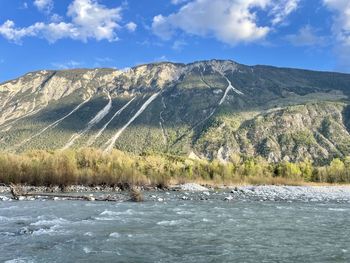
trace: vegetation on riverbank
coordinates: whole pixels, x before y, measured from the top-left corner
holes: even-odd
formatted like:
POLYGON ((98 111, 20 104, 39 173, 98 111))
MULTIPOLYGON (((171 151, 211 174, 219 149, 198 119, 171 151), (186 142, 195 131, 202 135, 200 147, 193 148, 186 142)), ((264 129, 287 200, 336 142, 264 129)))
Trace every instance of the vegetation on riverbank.
POLYGON ((350 157, 342 159, 334 159, 329 165, 321 167, 315 167, 310 161, 306 161, 297 163, 283 162, 275 164, 269 163, 261 158, 242 158, 237 155, 231 156, 230 161, 226 163, 215 161, 194 160, 177 156, 146 154, 139 156, 129 154, 115 150, 108 154, 94 148, 85 148, 80 150, 54 151, 33 151, 21 154, 0 153, 0 183, 8 184, 12 183, 39 186, 59 185, 63 186, 74 185, 99 185, 118 186, 125 189, 135 185, 147 185, 165 187, 170 183, 201 182, 210 182, 214 184, 275 184, 298 185, 310 182, 323 183, 350 183, 350 157))

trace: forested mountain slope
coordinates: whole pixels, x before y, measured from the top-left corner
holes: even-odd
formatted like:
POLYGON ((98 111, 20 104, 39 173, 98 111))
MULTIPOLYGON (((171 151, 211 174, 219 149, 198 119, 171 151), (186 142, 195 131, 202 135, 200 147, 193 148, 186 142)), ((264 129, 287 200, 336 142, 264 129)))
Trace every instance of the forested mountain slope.
POLYGON ((19 78, 0 85, 0 149, 12 152, 20 152, 31 149, 64 149, 84 147, 95 147, 108 151, 114 148, 139 154, 145 152, 155 152, 196 156, 200 158, 226 160, 237 154, 248 156, 260 156, 274 162, 284 160, 299 161, 307 158, 319 163, 338 157, 350 155, 350 109, 348 97, 350 93, 350 74, 320 72, 264 66, 246 66, 230 61, 211 60, 188 64, 158 63, 138 66, 124 71, 109 69, 81 69, 58 71, 41 71, 29 73, 19 78))

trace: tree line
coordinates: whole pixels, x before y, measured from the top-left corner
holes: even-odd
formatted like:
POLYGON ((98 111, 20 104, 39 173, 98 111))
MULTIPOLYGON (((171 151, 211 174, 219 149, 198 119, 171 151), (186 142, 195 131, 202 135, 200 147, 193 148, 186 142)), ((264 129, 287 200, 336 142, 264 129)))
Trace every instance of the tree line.
POLYGON ((117 186, 124 189, 135 185, 142 186, 148 185, 150 186, 165 187, 171 184, 190 182, 221 184, 286 184, 295 185, 307 182, 334 183, 350 183, 350 157, 333 159, 327 166, 314 166, 310 160, 295 163, 286 161, 278 163, 270 163, 262 158, 244 158, 233 154, 228 162, 224 163, 217 161, 195 160, 179 156, 152 154, 135 155, 115 150, 107 154, 97 149, 89 148, 76 150, 56 151, 32 151, 20 154, 0 153, 0 183, 7 184, 13 183, 18 184, 26 184, 36 186, 47 186, 58 185, 62 186, 75 185, 96 185, 117 186))

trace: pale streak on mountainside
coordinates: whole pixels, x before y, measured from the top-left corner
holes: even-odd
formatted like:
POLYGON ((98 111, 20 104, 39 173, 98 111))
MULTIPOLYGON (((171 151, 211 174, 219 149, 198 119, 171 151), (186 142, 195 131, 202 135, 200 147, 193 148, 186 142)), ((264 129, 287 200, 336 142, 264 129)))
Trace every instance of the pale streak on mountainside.
POLYGON ((90 138, 87 143, 87 146, 91 146, 102 134, 108 126, 115 118, 115 117, 119 115, 133 102, 136 97, 134 97, 120 109, 116 112, 115 113, 109 121, 99 130, 97 134, 90 138))
POLYGON ((163 106, 163 110, 161 111, 159 115, 160 119, 159 124, 162 131, 163 140, 165 145, 167 145, 167 136, 166 131, 163 124, 165 122, 163 117, 162 116, 163 113, 166 108, 167 108, 166 105, 164 101, 164 98, 163 95, 161 101, 163 106))
MULTIPOLYGON (((43 109, 41 108, 39 108, 35 110, 36 104, 36 98, 34 98, 33 103, 32 109, 23 115, 16 119, 11 120, 10 122, 3 125, 0 124, 1 127, 6 129, 2 129, 1 132, 3 131, 7 131, 11 130, 11 129, 15 123, 27 117, 29 117, 36 114, 37 113, 43 109)), ((47 106, 46 104, 45 106, 47 106)))
POLYGON ((128 123, 123 126, 109 141, 107 141, 108 146, 106 147, 105 152, 110 152, 113 148, 117 140, 124 131, 138 116, 142 114, 144 110, 148 107, 153 100, 155 100, 160 93, 160 92, 153 94, 141 107, 137 112, 128 122, 128 123))
POLYGON ((107 94, 109 100, 107 105, 96 114, 93 119, 91 119, 85 128, 79 132, 72 135, 72 136, 65 146, 61 149, 64 150, 70 148, 74 143, 77 140, 82 136, 91 130, 91 128, 100 122, 110 111, 112 107, 112 99, 109 93, 107 94))
MULTIPOLYGON (((7 98, 4 102, 2 106, 2 110, 1 108, 2 111, 6 109, 5 108, 9 102, 10 101, 14 98, 19 91, 15 91, 17 92, 13 92, 9 94, 7 98)), ((0 118, 0 125, 4 124, 7 120, 6 117, 2 116, 0 118)))
POLYGON ((14 92, 12 95, 10 92, 10 94, 4 102, 2 106, 2 109, 4 109, 9 101, 18 93, 14 92))
POLYGON ((224 95, 220 101, 219 104, 220 105, 224 102, 227 96, 229 91, 232 90, 239 95, 244 95, 244 93, 233 87, 232 83, 231 82, 223 73, 224 72, 218 71, 221 76, 225 78, 228 83, 228 85, 225 91, 224 95))
MULTIPOLYGON (((218 104, 218 106, 222 105, 224 102, 228 94, 228 93, 231 89, 235 92, 240 95, 244 95, 244 93, 233 87, 231 81, 223 74, 222 70, 218 69, 215 70, 221 75, 221 76, 225 78, 228 83, 228 85, 223 96, 220 100, 218 104)), ((214 114, 216 112, 217 108, 214 108, 208 116, 199 122, 194 126, 191 128, 193 129, 197 127, 202 123, 206 121, 211 118, 214 114)), ((204 84, 208 87, 211 88, 204 80, 202 73, 201 74, 201 79, 204 84)))
POLYGON ((91 95, 89 98, 85 100, 77 106, 70 112, 66 115, 49 125, 47 126, 39 132, 30 137, 29 138, 14 146, 15 149, 20 147, 25 144, 37 137, 39 136, 49 129, 55 127, 65 119, 72 115, 74 113, 91 99, 91 95))
POLYGON ((20 121, 20 120, 30 116, 34 115, 40 111, 41 111, 41 108, 39 108, 35 110, 34 111, 34 107, 33 109, 25 114, 18 118, 13 120, 9 123, 4 124, 2 127, 6 129, 2 130, 2 131, 6 130, 7 131, 11 129, 16 122, 20 121))

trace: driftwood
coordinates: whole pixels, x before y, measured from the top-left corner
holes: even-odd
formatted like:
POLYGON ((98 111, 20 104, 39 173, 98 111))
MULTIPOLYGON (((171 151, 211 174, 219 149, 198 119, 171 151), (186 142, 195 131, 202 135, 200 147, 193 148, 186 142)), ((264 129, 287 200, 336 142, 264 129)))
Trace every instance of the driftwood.
POLYGON ((130 192, 130 201, 135 202, 143 202, 144 200, 144 199, 143 195, 141 191, 135 188, 132 188, 130 192))
POLYGON ((12 195, 15 200, 19 200, 19 196, 20 196, 19 190, 17 186, 13 184, 10 184, 10 190, 12 195))
POLYGON ((15 200, 20 200, 20 197, 33 197, 40 198, 38 197, 57 198, 63 198, 66 200, 72 200, 93 201, 107 201, 114 202, 121 201, 124 199, 109 195, 99 197, 91 195, 71 195, 65 194, 45 193, 27 193, 22 190, 21 187, 20 187, 16 185, 12 184, 10 186, 10 190, 12 195, 15 200))

